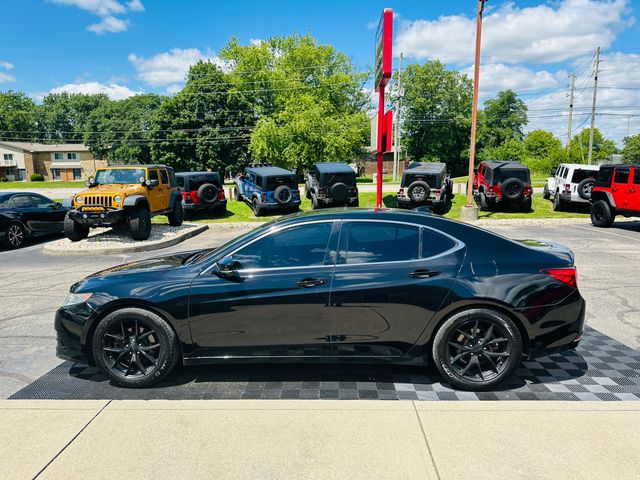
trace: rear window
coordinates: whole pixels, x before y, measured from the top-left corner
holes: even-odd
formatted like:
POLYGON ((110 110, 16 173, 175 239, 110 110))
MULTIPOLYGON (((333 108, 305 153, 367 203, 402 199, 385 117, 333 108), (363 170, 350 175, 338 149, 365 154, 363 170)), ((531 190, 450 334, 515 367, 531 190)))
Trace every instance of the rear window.
POLYGON ((579 183, 586 178, 595 178, 598 172, 593 170, 591 170, 575 169, 572 178, 572 183, 579 183))
POLYGON ((426 182, 429 186, 434 187, 438 185, 438 179, 436 174, 412 173, 411 174, 407 173, 403 178, 402 186, 406 187, 415 181, 422 181, 426 182))
POLYGON ((344 183, 348 185, 355 185, 355 173, 323 173, 322 176, 321 182, 326 185, 328 184, 332 184, 340 182, 344 183))
POLYGON ((208 183, 212 184, 219 187, 220 185, 219 176, 215 174, 205 175, 191 176, 188 178, 189 186, 189 190, 195 191, 199 189, 203 184, 208 183))
POLYGON ((529 173, 527 170, 505 169, 507 170, 497 169, 493 173, 493 177, 492 181, 495 183, 501 183, 509 179, 514 178, 518 179, 526 183, 530 183, 529 177, 529 173))
POLYGON ((268 177, 266 182, 267 186, 267 190, 272 190, 276 188, 281 185, 286 185, 292 188, 296 188, 297 186, 294 176, 277 176, 275 177, 268 177))

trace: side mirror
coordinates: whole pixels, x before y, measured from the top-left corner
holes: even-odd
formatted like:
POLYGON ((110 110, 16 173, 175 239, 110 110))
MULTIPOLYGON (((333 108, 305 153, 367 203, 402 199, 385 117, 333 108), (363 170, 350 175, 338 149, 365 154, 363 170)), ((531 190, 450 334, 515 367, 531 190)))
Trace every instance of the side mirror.
POLYGON ((159 181, 157 180, 146 180, 144 183, 145 186, 149 188, 157 187, 159 185, 159 181))
POLYGON ((59 202, 55 202, 53 206, 56 209, 60 209, 62 206, 63 205, 59 202))
POLYGON ((231 256, 227 256, 215 263, 214 273, 220 277, 226 280, 234 282, 242 282, 242 279, 238 272, 242 265, 238 262, 234 260, 231 256))

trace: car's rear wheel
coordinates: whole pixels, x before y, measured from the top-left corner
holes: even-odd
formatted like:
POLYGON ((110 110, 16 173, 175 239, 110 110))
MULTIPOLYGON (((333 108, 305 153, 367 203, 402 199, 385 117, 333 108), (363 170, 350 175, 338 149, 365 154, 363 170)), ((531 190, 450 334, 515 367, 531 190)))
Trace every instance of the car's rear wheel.
POLYGON ((241 195, 237 187, 234 187, 234 198, 236 201, 240 201, 241 199, 241 195))
POLYGON ((531 212, 532 208, 532 197, 528 197, 521 205, 521 210, 526 213, 531 212))
POLYGON ((311 197, 312 208, 313 210, 317 210, 321 208, 317 198, 317 196, 312 194, 311 197))
POLYGON ((546 182, 543 188, 543 197, 545 200, 549 200, 551 196, 551 194, 549 190, 548 185, 546 182))
POLYGON ((501 383, 512 374, 521 361, 522 349, 522 338, 516 325, 505 315, 498 311, 486 308, 475 308, 456 313, 444 322, 435 335, 432 351, 434 361, 441 374, 454 388, 478 391, 490 389, 501 383))
POLYGON ((77 222, 70 217, 69 213, 67 213, 64 220, 63 226, 66 237, 73 242, 76 242, 87 238, 90 230, 90 226, 83 225, 77 222))
POLYGON ((566 207, 566 203, 565 201, 561 199, 559 192, 555 193, 553 201, 552 206, 553 211, 561 211, 565 209, 566 207))
POLYGON ((5 233, 3 240, 3 244, 8 248, 20 248, 24 244, 26 237, 26 232, 24 228, 20 223, 15 222, 10 224, 5 233))
POLYGON ((258 217, 262 216, 263 212, 263 210, 257 197, 254 197, 252 203, 252 208, 256 217, 258 217))
POLYGON ((130 235, 135 240, 146 240, 150 237, 151 231, 151 219, 149 210, 143 207, 135 207, 132 211, 129 217, 130 235))
POLYGON ((178 340, 173 330, 160 316, 146 310, 135 308, 127 308, 113 312, 100 321, 93 336, 92 349, 93 357, 97 364, 115 385, 133 388, 149 387, 163 378, 174 368, 180 356, 178 340))
POLYGON ((592 223, 594 226, 602 228, 607 228, 612 226, 615 220, 615 216, 612 212, 610 207, 606 201, 601 200, 594 203, 591 207, 591 214, 590 214, 592 223))
POLYGON ((486 211, 489 209, 487 201, 486 194, 483 192, 479 192, 476 197, 478 206, 481 211, 486 211))
POLYGON ((173 207, 172 212, 167 215, 170 226, 178 226, 182 225, 184 218, 184 212, 181 200, 176 200, 173 207))

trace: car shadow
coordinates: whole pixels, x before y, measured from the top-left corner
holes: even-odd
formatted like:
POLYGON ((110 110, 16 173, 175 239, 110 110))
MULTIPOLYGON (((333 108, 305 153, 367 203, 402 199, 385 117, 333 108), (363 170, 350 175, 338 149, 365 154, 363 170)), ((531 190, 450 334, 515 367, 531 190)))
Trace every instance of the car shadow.
POLYGON ((0 243, 0 254, 5 253, 14 252, 18 252, 23 249, 29 247, 35 246, 42 245, 48 242, 65 238, 65 234, 52 234, 48 235, 39 237, 31 237, 25 240, 24 244, 18 248, 9 248, 0 243))
POLYGON ((640 220, 635 221, 630 221, 620 222, 616 221, 610 229, 613 230, 620 230, 629 232, 633 232, 640 233, 640 220))

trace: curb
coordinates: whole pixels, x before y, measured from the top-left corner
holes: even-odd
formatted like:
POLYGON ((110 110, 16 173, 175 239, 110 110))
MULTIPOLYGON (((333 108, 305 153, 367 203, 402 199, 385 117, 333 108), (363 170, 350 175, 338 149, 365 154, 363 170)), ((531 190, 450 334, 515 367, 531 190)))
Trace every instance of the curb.
POLYGON ((49 244, 45 244, 43 248, 43 252, 48 255, 67 256, 81 256, 104 255, 140 252, 158 250, 172 246, 182 242, 203 232, 210 227, 207 225, 201 225, 196 228, 173 238, 166 240, 162 240, 146 244, 135 244, 127 246, 103 248, 98 248, 87 250, 58 249, 52 248, 49 244))

